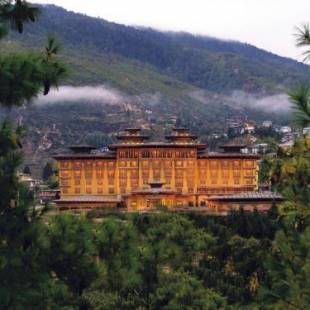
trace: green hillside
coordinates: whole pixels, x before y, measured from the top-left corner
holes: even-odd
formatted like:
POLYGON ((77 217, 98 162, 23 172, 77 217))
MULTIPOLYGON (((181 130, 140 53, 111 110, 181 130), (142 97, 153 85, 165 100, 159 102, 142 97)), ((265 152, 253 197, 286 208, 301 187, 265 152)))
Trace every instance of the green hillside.
MULTIPOLYGON (((111 141, 115 132, 129 126, 137 126, 152 130, 158 139, 170 127, 177 125, 185 126, 200 136, 207 143, 211 133, 227 131, 226 119, 236 116, 246 117, 256 120, 270 119, 277 122, 286 120, 281 116, 265 111, 257 111, 250 100, 247 106, 240 105, 240 98, 231 96, 232 91, 238 90, 257 98, 284 92, 295 85, 309 81, 310 75, 309 67, 292 60, 275 55, 246 44, 180 33, 164 33, 149 29, 129 27, 71 12, 55 6, 44 6, 40 20, 34 27, 28 24, 24 35, 12 34, 0 48, 1 53, 16 53, 29 50, 39 51, 43 46, 47 34, 53 33, 59 38, 63 45, 61 56, 70 69, 70 74, 62 85, 82 86, 86 85, 103 86, 121 93, 123 101, 115 106, 107 101, 102 103, 89 100, 70 102, 60 100, 52 104, 35 104, 25 109, 11 110, 8 115, 21 121, 29 128, 24 150, 27 164, 40 168, 54 152, 72 143, 92 143, 103 146, 111 141)), ((7 115, 8 111, 1 111, 2 117, 7 115)))
MULTIPOLYGON (((42 43, 46 33, 55 33, 61 40, 65 47, 66 54, 73 57, 75 73, 69 82, 92 83, 97 83, 104 80, 115 84, 115 80, 127 89, 129 83, 123 82, 117 74, 127 73, 133 81, 139 85, 136 75, 136 69, 143 81, 152 70, 207 90, 229 94, 230 91, 238 89, 254 93, 275 93, 286 87, 290 87, 302 82, 309 82, 310 71, 308 66, 299 63, 290 59, 278 56, 250 45, 232 41, 222 41, 217 39, 180 33, 170 33, 160 32, 150 29, 129 27, 71 12, 55 6, 43 6, 40 22, 34 26, 28 25, 25 35, 21 36, 16 35, 11 39, 22 40, 25 45, 35 46, 42 43)), ((153 73, 150 80, 162 80, 167 78, 161 77, 156 78, 153 73)), ((136 91, 137 86, 133 85, 130 89, 136 91)))

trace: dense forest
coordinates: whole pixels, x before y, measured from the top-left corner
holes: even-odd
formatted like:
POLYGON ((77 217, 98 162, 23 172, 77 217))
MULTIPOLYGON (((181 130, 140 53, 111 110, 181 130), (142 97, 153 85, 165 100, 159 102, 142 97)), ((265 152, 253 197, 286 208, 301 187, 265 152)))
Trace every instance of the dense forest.
MULTIPOLYGON (((67 53, 72 56, 76 53, 75 57, 86 58, 93 56, 101 63, 108 65, 116 60, 120 60, 129 64, 136 60, 135 65, 157 71, 164 75, 207 90, 219 93, 228 92, 234 90, 242 90, 254 93, 267 92, 277 93, 285 87, 291 87, 299 83, 309 81, 309 67, 287 58, 281 57, 247 44, 231 41, 224 41, 214 38, 199 36, 183 33, 169 33, 161 32, 151 29, 130 27, 67 11, 62 8, 50 5, 42 7, 42 16, 36 25, 27 25, 25 35, 21 39, 24 43, 31 42, 31 47, 43 41, 45 33, 55 33, 67 48, 67 53)), ((81 69, 90 70, 86 64, 81 68, 81 64, 77 62, 76 75, 78 71, 82 82, 85 77, 81 69)), ((99 75, 94 74, 93 82, 99 82, 95 78, 99 75)), ((93 67, 95 72, 99 70, 93 67)))

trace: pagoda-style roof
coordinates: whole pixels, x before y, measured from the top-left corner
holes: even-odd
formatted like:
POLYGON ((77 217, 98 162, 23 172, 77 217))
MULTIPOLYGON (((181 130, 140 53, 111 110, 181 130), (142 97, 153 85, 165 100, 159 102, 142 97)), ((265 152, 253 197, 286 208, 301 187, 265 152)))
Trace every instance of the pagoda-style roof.
POLYGON ((207 158, 214 159, 226 158, 229 159, 240 159, 238 158, 245 159, 255 159, 257 160, 261 158, 259 155, 255 154, 238 153, 228 152, 207 152, 209 153, 199 154, 198 153, 198 158, 202 158, 209 159, 207 158))
POLYGON ((193 148, 197 150, 198 158, 242 158, 259 159, 260 156, 253 154, 247 154, 241 153, 241 149, 246 145, 230 144, 220 147, 225 151, 213 153, 207 152, 207 146, 208 145, 196 142, 197 137, 189 133, 188 129, 184 128, 174 128, 171 135, 166 136, 168 141, 164 142, 145 142, 149 137, 142 134, 141 128, 128 128, 116 137, 120 140, 119 142, 108 146, 109 151, 101 152, 91 145, 74 145, 69 147, 71 152, 65 152, 52 157, 56 159, 78 159, 86 158, 103 159, 107 158, 116 159, 116 150, 120 148, 153 148, 157 149, 166 148, 193 148))
POLYGON ((118 135, 117 134, 117 139, 123 141, 120 143, 142 143, 149 138, 148 136, 144 135, 141 134, 141 129, 139 128, 128 128, 123 131, 123 132, 118 135))
POLYGON ((73 146, 69 146, 69 148, 72 152, 76 154, 79 154, 84 153, 82 154, 92 153, 90 152, 96 149, 96 147, 95 146, 89 145, 71 145, 73 146))
POLYGON ((121 143, 109 145, 109 150, 114 150, 118 148, 138 148, 136 147, 145 148, 189 148, 204 149, 208 148, 206 144, 192 143, 184 143, 177 141, 179 142, 169 142, 171 143, 165 142, 152 142, 137 144, 132 143, 124 144, 126 143, 121 143))
POLYGON ((101 152, 103 153, 97 152, 99 153, 76 153, 78 154, 72 153, 67 153, 57 154, 52 157, 57 160, 64 159, 115 159, 116 157, 116 156, 115 152, 101 152))
POLYGON ((243 144, 225 144, 227 145, 223 145, 219 147, 226 153, 241 153, 241 150, 247 146, 243 144))
POLYGON ((195 143, 195 140, 197 140, 197 136, 193 135, 190 134, 188 129, 184 128, 173 128, 172 133, 172 134, 166 136, 166 139, 171 142, 173 143, 177 142, 190 143, 195 143))
POLYGON ((116 153, 112 151, 102 152, 99 151, 96 147, 89 145, 74 145, 69 147, 69 151, 67 151, 53 155, 53 158, 57 160, 60 159, 82 159, 87 158, 91 159, 96 158, 100 159, 105 158, 116 158, 116 153))

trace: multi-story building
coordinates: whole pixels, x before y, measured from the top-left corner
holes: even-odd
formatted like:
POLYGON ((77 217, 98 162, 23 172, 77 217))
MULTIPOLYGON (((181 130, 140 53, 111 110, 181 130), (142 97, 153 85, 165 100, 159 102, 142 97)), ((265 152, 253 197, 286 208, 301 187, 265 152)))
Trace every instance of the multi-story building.
MULTIPOLYGON (((71 152, 54 156, 59 165, 60 199, 56 201, 60 209, 89 209, 105 207, 123 207, 129 210, 145 210, 152 209, 159 205, 164 205, 169 208, 176 207, 214 207, 214 197, 240 194, 246 192, 256 192, 258 188, 258 156, 254 154, 247 154, 241 153, 241 146, 235 145, 228 145, 223 147, 223 151, 218 153, 208 152, 206 144, 197 143, 197 137, 192 135, 185 128, 175 128, 171 135, 167 136, 165 142, 149 142, 147 136, 143 135, 140 129, 127 129, 118 136, 119 143, 110 145, 108 152, 97 151, 89 146, 74 146, 70 148, 71 152)), ((268 195, 270 202, 272 197, 268 195)))

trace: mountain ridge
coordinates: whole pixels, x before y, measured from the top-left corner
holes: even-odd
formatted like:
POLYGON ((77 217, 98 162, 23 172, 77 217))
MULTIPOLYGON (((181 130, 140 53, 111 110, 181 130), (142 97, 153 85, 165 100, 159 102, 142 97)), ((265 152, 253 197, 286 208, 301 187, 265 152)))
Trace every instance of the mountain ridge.
POLYGON ((98 55, 103 54, 123 57, 131 61, 137 61, 151 66, 162 74, 167 75, 181 81, 203 89, 227 94, 234 90, 242 90, 254 93, 278 93, 280 88, 292 87, 299 83, 310 83, 310 67, 288 58, 276 55, 253 46, 236 41, 228 41, 210 37, 196 36, 188 33, 162 32, 149 28, 131 27, 69 11, 53 5, 48 5, 43 8, 41 20, 36 24, 27 26, 25 35, 22 40, 27 41, 30 37, 35 43, 43 33, 54 32, 59 36, 64 45, 73 49, 81 48, 83 55, 98 55))

